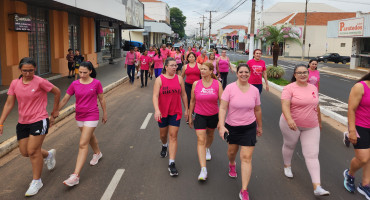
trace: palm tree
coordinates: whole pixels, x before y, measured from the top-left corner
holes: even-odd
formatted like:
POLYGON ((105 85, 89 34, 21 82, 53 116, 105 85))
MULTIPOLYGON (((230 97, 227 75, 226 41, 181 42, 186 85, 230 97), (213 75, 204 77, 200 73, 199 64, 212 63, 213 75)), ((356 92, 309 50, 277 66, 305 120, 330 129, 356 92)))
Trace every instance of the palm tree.
POLYGON ((257 35, 257 39, 261 39, 267 43, 269 45, 273 44, 273 50, 272 48, 273 58, 273 66, 277 66, 278 57, 280 53, 279 43, 286 41, 289 41, 301 44, 301 42, 299 38, 299 34, 290 27, 282 26, 279 27, 275 26, 266 26, 258 31, 257 35))

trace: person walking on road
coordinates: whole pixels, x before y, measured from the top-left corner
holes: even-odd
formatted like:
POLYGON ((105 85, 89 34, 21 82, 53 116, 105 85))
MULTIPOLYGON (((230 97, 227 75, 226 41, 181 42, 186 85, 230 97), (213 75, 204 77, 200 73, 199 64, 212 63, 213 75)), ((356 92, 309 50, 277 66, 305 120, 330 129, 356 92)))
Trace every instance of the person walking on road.
POLYGON ((182 72, 181 76, 184 78, 186 77, 185 82, 185 88, 188 100, 188 107, 190 106, 191 92, 193 83, 198 80, 200 79, 200 69, 199 69, 201 65, 195 61, 196 59, 196 57, 194 53, 192 52, 190 52, 187 58, 188 64, 184 66, 182 72))
POLYGON ((72 78, 74 76, 73 72, 74 74, 73 70, 74 72, 74 56, 73 51, 72 49, 68 49, 68 54, 66 55, 66 59, 68 63, 68 69, 69 71, 68 78, 72 78))
POLYGON ((31 196, 36 195, 43 186, 41 176, 43 165, 43 159, 49 171, 55 168, 56 162, 56 150, 52 149, 48 151, 42 149, 42 145, 49 128, 53 125, 55 117, 58 117, 59 113, 58 109, 60 97, 60 90, 50 82, 38 76, 34 75, 36 71, 36 62, 31 58, 26 57, 20 60, 19 67, 21 74, 19 78, 12 81, 8 91, 8 95, 0 120, 0 136, 3 132, 4 122, 13 108, 17 99, 18 105, 18 122, 16 129, 17 138, 21 155, 25 157, 29 157, 32 165, 33 180, 25 194, 25 196, 31 196), (47 93, 50 92, 54 94, 54 106, 50 118, 46 109, 47 103, 47 93))
POLYGON ((221 55, 217 60, 217 67, 219 70, 222 82, 223 89, 225 89, 225 88, 227 84, 227 78, 229 70, 229 68, 232 72, 232 69, 230 64, 230 60, 229 58, 226 54, 226 50, 222 50, 221 55))
POLYGON ((220 57, 219 52, 218 54, 218 50, 219 49, 216 48, 212 49, 213 54, 214 53, 216 59, 220 57))
POLYGON ((222 95, 219 113, 219 123, 218 125, 220 137, 228 142, 229 173, 228 173, 231 178, 237 178, 235 158, 241 145, 240 155, 242 178, 242 188, 239 194, 240 200, 249 200, 248 185, 250 180, 252 169, 252 156, 256 142, 257 142, 256 136, 262 136, 262 113, 260 104, 260 95, 256 87, 248 83, 248 80, 250 76, 250 70, 248 65, 244 63, 239 65, 237 68, 237 81, 230 84, 226 87, 222 95))
POLYGON ((130 51, 126 53, 125 68, 127 68, 127 72, 129 79, 130 83, 133 84, 135 79, 135 66, 136 58, 137 60, 136 54, 133 47, 130 47, 130 51))
POLYGON ((200 55, 198 56, 197 57, 196 62, 202 65, 204 63, 208 60, 208 58, 206 54, 207 54, 207 51, 206 50, 202 50, 200 55))
POLYGON ((311 177, 314 191, 314 195, 319 196, 329 195, 329 192, 322 188, 320 178, 320 165, 318 157, 319 153, 319 149, 321 124, 321 116, 320 112, 318 90, 314 85, 307 83, 308 75, 308 70, 305 65, 299 65, 294 68, 294 72, 290 84, 284 87, 281 95, 282 113, 279 124, 283 137, 283 143, 282 152, 284 163, 284 173, 286 177, 293 178, 293 175, 291 167, 291 162, 295 147, 299 139, 302 147, 302 152, 309 172, 311 177))
POLYGON ((91 62, 82 62, 79 69, 80 79, 72 82, 67 91, 59 106, 59 110, 63 108, 72 96, 75 95, 76 99, 76 121, 81 133, 79 145, 79 150, 75 167, 74 172, 71 176, 62 183, 68 186, 73 186, 79 184, 80 173, 87 158, 89 143, 92 148, 94 153, 90 163, 91 166, 96 165, 103 155, 100 150, 97 139, 94 133, 99 121, 99 110, 97 100, 98 98, 103 111, 102 123, 105 124, 107 121, 107 117, 106 102, 103 93, 103 89, 100 81, 96 79, 96 72, 91 62))
POLYGON ((162 44, 162 48, 160 48, 160 52, 162 56, 164 59, 165 61, 169 56, 170 58, 170 49, 166 48, 166 45, 164 44, 162 44))
POLYGON ((217 64, 217 60, 214 53, 211 53, 209 56, 209 60, 207 60, 207 62, 212 63, 214 67, 214 69, 213 73, 214 73, 216 77, 219 77, 219 70, 217 64))
POLYGON ((177 74, 180 75, 182 71, 183 61, 183 55, 180 50, 181 49, 176 48, 176 55, 175 53, 174 57, 178 66, 177 70, 176 71, 177 74))
POLYGON ((200 45, 199 50, 200 51, 196 52, 196 58, 198 58, 202 53, 203 47, 201 46, 200 45))
POLYGON ((149 66, 153 65, 152 64, 152 60, 151 57, 148 56, 148 52, 146 49, 143 54, 140 58, 140 62, 139 65, 141 74, 140 72, 141 80, 141 88, 146 87, 147 85, 148 78, 148 74, 149 66), (145 86, 144 83, 144 74, 145 76, 145 86))
POLYGON ((261 94, 263 86, 262 83, 262 77, 264 78, 266 86, 266 91, 269 91, 268 78, 267 80, 266 66, 264 61, 262 59, 261 61, 262 51, 259 49, 255 49, 253 53, 253 59, 249 60, 247 63, 250 67, 251 68, 251 72, 249 82, 251 84, 258 88, 260 93, 261 94))
POLYGON ((315 85, 318 90, 319 90, 320 84, 320 73, 317 69, 318 64, 318 60, 316 59, 311 59, 309 62, 308 67, 309 75, 308 79, 308 83, 315 85))
POLYGON ((137 78, 138 80, 140 76, 140 68, 139 66, 141 54, 138 48, 139 47, 135 47, 134 49, 136 56, 135 66, 136 70, 137 78))
POLYGON ((153 104, 155 111, 154 119, 158 122, 160 133, 160 138, 162 142, 162 149, 159 155, 163 158, 167 156, 167 148, 169 148, 169 164, 168 169, 170 173, 170 176, 178 176, 178 171, 175 165, 175 159, 177 151, 177 136, 183 111, 182 112, 181 99, 185 110, 184 114, 187 121, 188 113, 187 96, 184 90, 185 89, 184 82, 182 77, 177 75, 176 72, 177 67, 176 60, 172 58, 168 58, 165 62, 164 73, 157 78, 155 81, 153 92, 153 104), (167 140, 169 140, 169 144, 168 146, 167 140))
POLYGON ((217 81, 217 77, 213 73, 213 64, 208 62, 203 64, 200 69, 201 73, 202 79, 194 82, 192 88, 190 105, 189 112, 189 117, 194 112, 195 116, 194 122, 191 116, 189 119, 189 126, 195 129, 197 137, 197 149, 201 170, 197 180, 205 181, 207 178, 206 159, 207 161, 211 160, 211 156, 210 147, 212 144, 214 137, 214 132, 217 127, 218 123, 218 103, 221 102, 221 96, 223 91, 221 83, 217 81))
POLYGON ((80 63, 84 61, 84 57, 81 55, 80 54, 79 50, 75 50, 74 63, 75 75, 75 79, 76 81, 79 73, 79 69, 80 63))
MULTIPOLYGON (((152 60, 153 61, 153 58, 155 54, 155 47, 152 46, 149 48, 148 55, 152 60)), ((151 80, 152 80, 154 69, 154 63, 153 63, 150 65, 149 72, 149 76, 151 80)))
POLYGON ((355 173, 362 168, 363 170, 362 181, 357 188, 358 192, 366 197, 366 199, 370 199, 370 154, 369 150, 370 146, 370 72, 359 80, 352 88, 349 96, 348 105, 348 120, 349 138, 350 142, 354 145, 355 153, 355 157, 353 157, 350 163, 350 168, 344 171, 344 186, 346 190, 353 193, 355 190, 355 173))
POLYGON ((155 75, 156 78, 162 74, 163 67, 164 61, 165 63, 165 59, 162 55, 160 50, 156 49, 155 50, 155 54, 153 58, 154 65, 154 69, 155 75))

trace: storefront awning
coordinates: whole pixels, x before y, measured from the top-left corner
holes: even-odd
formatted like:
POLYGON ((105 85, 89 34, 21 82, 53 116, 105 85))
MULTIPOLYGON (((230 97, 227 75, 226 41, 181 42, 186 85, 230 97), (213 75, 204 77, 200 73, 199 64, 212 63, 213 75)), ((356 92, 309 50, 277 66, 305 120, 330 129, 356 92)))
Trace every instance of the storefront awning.
POLYGON ((153 22, 145 21, 144 23, 145 29, 150 30, 149 32, 160 33, 164 33, 168 35, 170 35, 172 32, 171 27, 169 26, 165 23, 157 22, 153 22))

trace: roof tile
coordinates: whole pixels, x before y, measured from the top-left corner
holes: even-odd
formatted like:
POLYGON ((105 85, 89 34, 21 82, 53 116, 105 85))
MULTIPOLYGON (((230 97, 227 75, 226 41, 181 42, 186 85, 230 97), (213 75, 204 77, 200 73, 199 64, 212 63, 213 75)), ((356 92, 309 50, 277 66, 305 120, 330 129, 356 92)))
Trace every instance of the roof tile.
MULTIPOLYGON (((311 26, 326 26, 328 21, 357 17, 355 12, 310 12, 308 13, 307 14, 307 21, 306 25, 311 26)), ((305 13, 303 12, 301 13, 297 13, 293 18, 294 13, 280 20, 273 24, 274 25, 289 23, 293 25, 304 25, 304 23, 305 13)))

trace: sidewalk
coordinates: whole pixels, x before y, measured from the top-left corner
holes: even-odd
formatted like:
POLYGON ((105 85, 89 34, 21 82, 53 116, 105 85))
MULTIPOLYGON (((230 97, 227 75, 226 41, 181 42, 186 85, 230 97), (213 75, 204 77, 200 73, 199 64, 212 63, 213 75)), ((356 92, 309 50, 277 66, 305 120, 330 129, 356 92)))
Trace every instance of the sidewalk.
MULTIPOLYGON (((124 57, 116 60, 114 64, 108 64, 101 67, 96 68, 97 74, 97 79, 101 81, 103 87, 115 82, 120 79, 126 76, 127 72, 124 67, 124 57)), ((16 103, 13 109, 6 120, 4 124, 4 129, 3 134, 0 138, 0 144, 16 135, 16 126, 18 118, 18 108, 16 103)), ((69 86, 75 79, 69 79, 66 77, 61 77, 57 75, 55 79, 49 81, 61 90, 61 99, 63 98, 69 86)), ((3 107, 6 101, 7 95, 5 91, 8 87, 3 87, 0 96, 0 111, 2 112, 3 107)), ((49 113, 52 111, 54 98, 52 94, 48 93, 48 102, 47 109, 49 113)), ((71 105, 75 103, 74 95, 64 108, 66 108, 71 105)), ((137 82, 141 80, 136 79, 137 82)))

